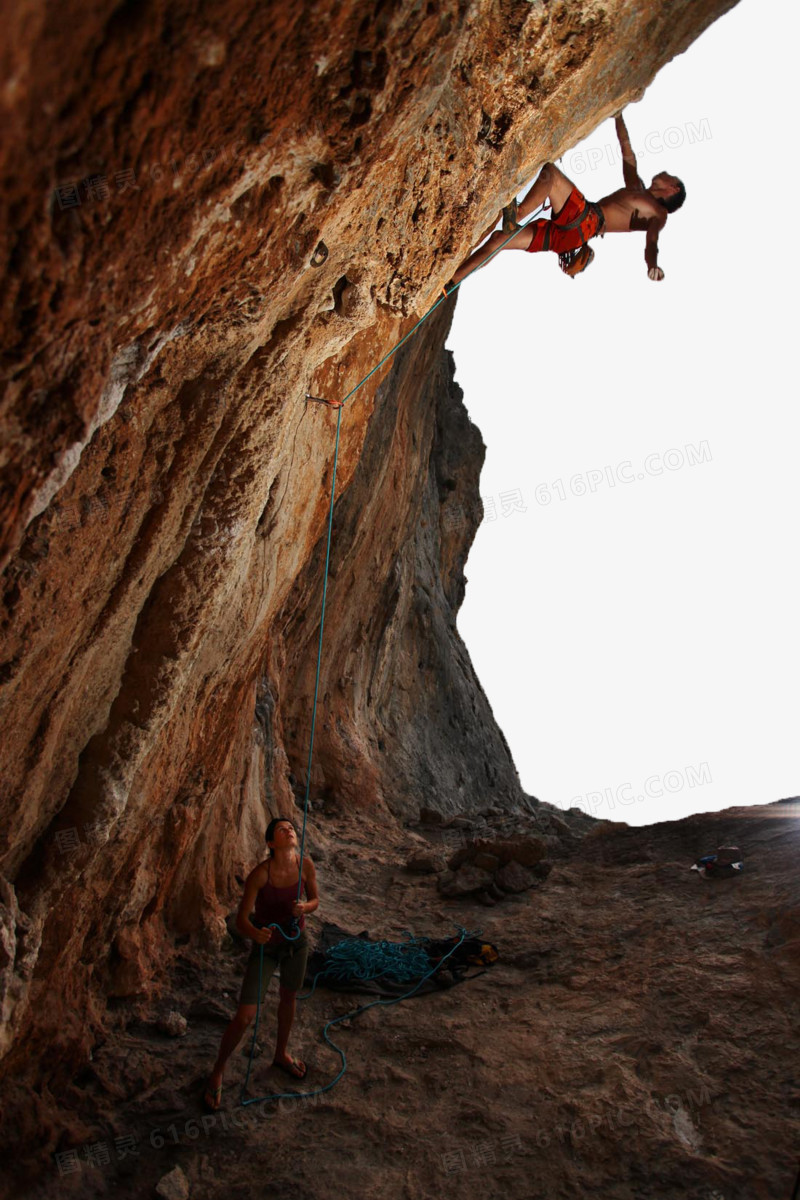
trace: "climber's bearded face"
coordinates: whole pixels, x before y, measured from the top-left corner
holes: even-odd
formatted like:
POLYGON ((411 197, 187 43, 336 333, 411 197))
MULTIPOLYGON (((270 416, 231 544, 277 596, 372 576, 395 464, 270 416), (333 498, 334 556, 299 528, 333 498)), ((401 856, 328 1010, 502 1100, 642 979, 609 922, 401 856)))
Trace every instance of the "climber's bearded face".
POLYGON ((653 177, 650 190, 655 197, 666 198, 678 192, 680 188, 680 183, 678 179, 667 172, 660 172, 653 177))

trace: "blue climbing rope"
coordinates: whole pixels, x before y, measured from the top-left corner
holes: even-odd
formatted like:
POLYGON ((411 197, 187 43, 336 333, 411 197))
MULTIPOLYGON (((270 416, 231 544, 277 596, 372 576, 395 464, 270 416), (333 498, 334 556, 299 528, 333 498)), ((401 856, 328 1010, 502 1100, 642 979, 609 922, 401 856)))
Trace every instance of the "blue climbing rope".
MULTIPOLYGON (((340 403, 344 405, 363 385, 377 371, 414 335, 421 326, 443 302, 455 293, 464 281, 463 279, 451 289, 446 295, 439 298, 430 309, 412 328, 346 395, 340 403)), ((537 215, 546 208, 546 203, 539 206, 525 223, 511 233, 484 261, 477 270, 483 270, 493 258, 520 232, 537 219, 537 215)))
POLYGON ((406 929, 409 941, 402 943, 384 941, 372 943, 359 938, 344 939, 328 950, 326 967, 314 979, 321 977, 338 982, 347 982, 354 979, 369 981, 384 978, 396 983, 405 983, 418 978, 426 972, 431 964, 426 948, 429 939, 417 939, 406 929))
MULTIPOLYGON (((336 478, 340 440, 341 418, 341 405, 338 410, 333 468, 328 519, 326 553, 323 580, 323 590, 314 693, 312 708, 312 717, 304 801, 304 810, 300 854, 297 901, 300 900, 302 889, 302 869, 312 766, 316 716, 321 670, 323 636, 332 535, 332 527, 336 478)), ((277 929, 287 941, 296 941, 302 933, 294 916, 289 923, 289 931, 276 922, 262 927, 266 928, 277 929)), ((261 964, 263 960, 263 945, 261 945, 261 964)))
MULTIPOLYGON (((342 413, 343 407, 368 380, 412 337, 441 304, 458 290, 463 279, 438 300, 377 364, 339 401, 321 400, 337 410, 337 419, 329 509, 321 612, 308 759, 307 764, 297 897, 299 903, 302 890, 302 868, 310 791, 316 719, 321 671, 323 637, 332 536, 332 530, 342 413)), ((324 1039, 341 1055, 342 1068, 334 1080, 324 1087, 308 1093, 277 1093, 254 1099, 244 1098, 252 1066, 260 1015, 264 945, 260 945, 258 997, 257 1010, 246 1076, 242 1089, 242 1106, 262 1100, 315 1095, 332 1088, 345 1072, 346 1064, 344 1053, 326 1036, 329 1027, 376 1004, 393 1004, 411 996, 424 981, 432 975, 469 934, 460 926, 462 936, 456 946, 406 994, 395 999, 374 1001, 327 1023, 323 1030, 324 1039)), ((361 942, 358 952, 346 941, 334 949, 341 952, 333 958, 338 965, 330 968, 340 972, 339 978, 353 978, 376 979, 381 975, 364 975, 357 972, 373 970, 376 961, 382 957, 382 973, 398 969, 399 964, 394 943, 380 942, 377 947, 361 942), (354 962, 355 954, 364 954, 364 962, 354 962), (381 952, 375 957, 375 949, 381 952)), ((483 269, 519 232, 533 222, 545 204, 538 207, 526 223, 513 231, 487 258, 479 269, 483 269)), ((264 927, 278 930, 287 942, 299 940, 301 932, 296 918, 292 917, 287 929, 276 923, 264 927)), ((311 992, 298 998, 305 999, 313 994, 318 976, 315 976, 311 992)), ((306 399, 322 400, 307 394, 306 399)), ((416 965, 421 967, 421 960, 418 956, 416 965)))

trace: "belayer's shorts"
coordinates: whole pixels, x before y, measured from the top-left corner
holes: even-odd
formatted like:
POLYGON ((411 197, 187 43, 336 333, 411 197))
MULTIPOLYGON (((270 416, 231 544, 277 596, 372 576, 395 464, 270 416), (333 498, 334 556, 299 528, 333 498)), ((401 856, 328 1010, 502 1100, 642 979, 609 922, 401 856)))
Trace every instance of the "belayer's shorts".
POLYGON ((577 188, 573 187, 572 191, 558 214, 550 219, 541 219, 531 222, 532 238, 527 251, 531 252, 552 251, 559 254, 580 247, 591 238, 603 232, 604 222, 602 211, 596 203, 587 200, 577 188))
MULTIPOLYGON (((306 931, 302 930, 299 937, 296 941, 273 947, 264 947, 263 964, 261 978, 261 1002, 263 1003, 267 988, 276 968, 280 966, 280 986, 286 990, 297 991, 303 986, 309 952, 309 945, 306 931)), ((239 998, 239 1005, 255 1005, 259 1003, 258 992, 260 946, 254 942, 248 962, 239 998)))

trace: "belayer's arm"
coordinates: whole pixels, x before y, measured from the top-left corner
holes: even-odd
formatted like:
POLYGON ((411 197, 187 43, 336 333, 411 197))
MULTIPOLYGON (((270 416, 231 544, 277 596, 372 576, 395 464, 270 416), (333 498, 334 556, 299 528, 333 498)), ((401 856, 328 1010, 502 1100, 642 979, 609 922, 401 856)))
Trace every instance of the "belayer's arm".
POLYGON ((305 902, 301 902, 303 906, 302 910, 306 915, 316 910, 319 905, 319 897, 315 866, 312 860, 306 856, 304 863, 306 867, 304 871, 304 878, 306 894, 307 898, 305 902))
POLYGON ((243 897, 236 918, 236 928, 241 934, 258 942, 265 942, 264 931, 251 924, 249 917, 254 908, 256 899, 261 883, 260 868, 256 867, 250 874, 246 882, 243 897))

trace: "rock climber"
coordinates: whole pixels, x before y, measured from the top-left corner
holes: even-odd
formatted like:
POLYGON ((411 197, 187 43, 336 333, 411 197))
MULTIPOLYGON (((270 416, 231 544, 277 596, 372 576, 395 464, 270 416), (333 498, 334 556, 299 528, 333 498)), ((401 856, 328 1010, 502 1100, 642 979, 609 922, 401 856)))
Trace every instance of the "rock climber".
POLYGON ((261 1003, 276 967, 280 968, 277 1040, 273 1064, 297 1079, 305 1078, 307 1066, 287 1053, 287 1045, 295 1014, 297 992, 304 981, 309 950, 304 916, 315 911, 319 903, 315 866, 306 852, 302 857, 302 878, 306 901, 297 900, 300 861, 297 833, 291 819, 278 817, 270 821, 265 836, 270 855, 248 875, 236 920, 237 930, 254 941, 241 989, 237 1011, 223 1035, 218 1055, 203 1099, 211 1111, 219 1109, 225 1065, 257 1012, 260 946, 264 946, 261 986, 261 1003), (264 928, 271 924, 279 924, 288 931, 291 918, 296 917, 301 932, 296 940, 287 939, 276 929, 264 928))
POLYGON ((515 201, 502 211, 503 228, 492 233, 498 217, 482 236, 476 250, 463 262, 443 291, 447 295, 468 275, 500 248, 537 252, 550 250, 558 254, 561 268, 571 277, 583 271, 593 259, 594 252, 588 243, 591 238, 613 232, 645 231, 645 258, 649 280, 661 281, 665 273, 658 264, 658 237, 669 215, 683 205, 686 193, 681 179, 663 171, 654 176, 648 188, 638 174, 636 159, 623 118, 620 112, 614 119, 622 153, 624 186, 598 202, 588 201, 571 181, 552 163, 545 163, 532 187, 519 204, 515 201), (551 219, 537 219, 521 229, 519 223, 547 201, 551 202, 551 219), (519 229, 518 235, 505 242, 515 229, 519 229))

